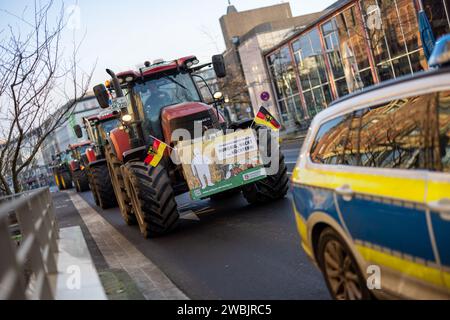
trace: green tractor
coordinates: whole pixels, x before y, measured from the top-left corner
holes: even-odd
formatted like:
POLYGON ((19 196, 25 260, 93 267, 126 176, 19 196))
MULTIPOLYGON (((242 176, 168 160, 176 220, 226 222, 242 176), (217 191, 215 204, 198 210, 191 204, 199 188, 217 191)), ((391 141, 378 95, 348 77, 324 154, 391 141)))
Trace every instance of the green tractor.
POLYGON ((70 189, 73 187, 73 183, 72 176, 69 164, 70 161, 72 161, 69 151, 64 151, 57 154, 52 157, 53 160, 51 165, 55 182, 57 186, 60 191, 70 189))

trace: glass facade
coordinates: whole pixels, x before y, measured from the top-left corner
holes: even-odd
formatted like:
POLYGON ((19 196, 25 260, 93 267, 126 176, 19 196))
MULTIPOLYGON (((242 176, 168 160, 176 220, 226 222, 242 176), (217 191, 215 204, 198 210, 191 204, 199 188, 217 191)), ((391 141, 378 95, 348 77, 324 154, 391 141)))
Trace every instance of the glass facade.
POLYGON ((376 72, 380 81, 384 81, 404 75, 410 74, 427 68, 426 61, 421 48, 416 5, 412 0, 366 0, 360 2, 367 27, 368 42, 374 58, 376 72))
MULTIPOLYGON (((287 127, 293 119, 295 123, 310 119, 336 99, 379 82, 414 73, 428 68, 423 52, 418 23, 419 2, 415 0, 355 0, 302 32, 270 53, 266 57, 275 94, 277 98, 280 119, 287 127)), ((436 38, 450 32, 450 21, 449 16, 450 0, 421 0, 428 16, 436 38)))
POLYGON ((436 39, 443 35, 450 33, 450 0, 422 0, 423 6, 426 13, 430 21, 436 39))
POLYGON ((319 33, 317 29, 313 30, 303 35, 298 39, 292 43, 293 52, 298 71, 302 93, 304 97, 305 103, 306 118, 311 118, 330 104, 332 100, 332 95, 322 50, 319 33))
POLYGON ((278 110, 284 123, 288 123, 301 124, 301 123, 305 116, 300 99, 296 73, 292 57, 289 46, 286 45, 281 48, 270 56, 268 60, 269 69, 278 105, 278 110))

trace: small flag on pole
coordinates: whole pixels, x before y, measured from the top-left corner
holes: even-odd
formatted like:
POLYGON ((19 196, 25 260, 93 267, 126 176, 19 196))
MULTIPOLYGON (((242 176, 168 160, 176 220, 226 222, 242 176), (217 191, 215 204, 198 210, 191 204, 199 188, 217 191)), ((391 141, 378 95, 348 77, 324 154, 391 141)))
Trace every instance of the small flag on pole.
POLYGON ((154 143, 153 144, 149 149, 147 155, 148 156, 144 159, 144 163, 151 166, 156 167, 160 162, 164 154, 165 148, 166 150, 167 145, 159 140, 155 139, 154 143))
POLYGON ((260 125, 266 126, 274 130, 279 130, 281 127, 280 123, 275 119, 265 107, 261 106, 254 120, 254 122, 260 125))

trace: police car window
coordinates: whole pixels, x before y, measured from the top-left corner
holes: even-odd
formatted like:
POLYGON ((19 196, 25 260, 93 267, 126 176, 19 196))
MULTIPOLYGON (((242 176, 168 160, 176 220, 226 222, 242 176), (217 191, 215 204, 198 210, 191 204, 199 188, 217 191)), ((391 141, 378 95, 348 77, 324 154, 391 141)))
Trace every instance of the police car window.
POLYGON ((434 158, 436 159, 435 164, 435 169, 443 172, 450 173, 450 91, 445 91, 447 92, 442 92, 437 95, 437 107, 438 111, 437 130, 433 130, 437 147, 435 151, 436 155, 434 158))
POLYGON ((312 162, 323 164, 357 166, 377 168, 422 169, 428 169, 430 165, 429 157, 430 147, 426 144, 427 130, 426 122, 435 103, 434 94, 395 100, 388 103, 360 110, 349 115, 336 118, 322 125, 315 139, 311 153, 312 162))
POLYGON ((327 122, 321 126, 317 135, 310 153, 313 162, 321 164, 334 164, 332 165, 341 164, 353 164, 356 158, 352 150, 352 142, 354 133, 352 129, 352 114, 341 116, 327 122))
POLYGON ((428 165, 428 149, 426 144, 427 138, 426 123, 430 109, 433 105, 433 95, 425 95, 404 99, 394 100, 382 105, 365 109, 361 117, 361 126, 358 150, 360 160, 359 165, 366 167, 412 169, 427 169, 428 165))

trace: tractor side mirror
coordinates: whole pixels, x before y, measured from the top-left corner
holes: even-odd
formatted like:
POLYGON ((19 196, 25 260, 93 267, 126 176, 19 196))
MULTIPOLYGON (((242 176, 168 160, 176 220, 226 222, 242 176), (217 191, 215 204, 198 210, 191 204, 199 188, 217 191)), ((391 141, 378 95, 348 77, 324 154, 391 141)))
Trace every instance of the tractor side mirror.
POLYGON ((220 55, 215 55, 212 57, 212 61, 213 67, 218 78, 222 78, 226 77, 226 69, 223 55, 219 54, 220 55))
POLYGON ((73 129, 77 137, 78 138, 82 138, 83 136, 82 130, 80 125, 76 125, 72 127, 74 128, 73 129))
POLYGON ((107 90, 104 84, 99 84, 94 87, 93 90, 100 107, 104 109, 110 107, 109 102, 109 95, 107 90))

